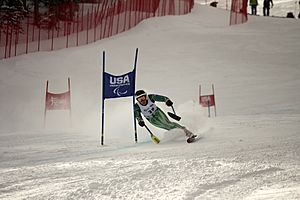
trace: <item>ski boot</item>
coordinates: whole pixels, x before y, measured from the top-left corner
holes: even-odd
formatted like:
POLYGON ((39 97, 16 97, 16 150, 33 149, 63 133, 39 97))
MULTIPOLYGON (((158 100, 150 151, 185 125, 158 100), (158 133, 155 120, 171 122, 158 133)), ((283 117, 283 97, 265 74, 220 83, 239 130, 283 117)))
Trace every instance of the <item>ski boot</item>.
POLYGON ((187 137, 188 137, 187 142, 190 143, 194 141, 196 140, 194 139, 198 136, 196 135, 195 135, 190 131, 184 127, 183 129, 187 137))

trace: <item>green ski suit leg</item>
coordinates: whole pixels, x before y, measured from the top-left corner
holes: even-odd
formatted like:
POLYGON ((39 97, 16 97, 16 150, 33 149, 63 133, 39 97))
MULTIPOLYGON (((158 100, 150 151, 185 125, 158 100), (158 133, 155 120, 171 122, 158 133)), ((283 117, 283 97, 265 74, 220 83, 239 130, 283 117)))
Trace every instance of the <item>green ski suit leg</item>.
POLYGON ((157 109, 153 115, 149 118, 146 119, 151 123, 151 124, 155 126, 163 129, 170 130, 176 128, 178 128, 183 129, 184 127, 179 124, 175 122, 171 122, 165 114, 161 109, 157 107, 157 109))

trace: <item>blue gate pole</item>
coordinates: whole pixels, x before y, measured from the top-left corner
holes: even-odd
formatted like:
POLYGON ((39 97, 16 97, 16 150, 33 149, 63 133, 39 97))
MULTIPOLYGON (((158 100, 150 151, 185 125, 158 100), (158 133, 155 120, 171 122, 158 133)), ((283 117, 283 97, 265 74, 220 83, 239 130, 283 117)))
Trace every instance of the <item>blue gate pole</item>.
MULTIPOLYGON (((135 100, 135 96, 133 93, 133 114, 134 118, 133 116, 134 125, 135 139, 136 144, 138 141, 137 132, 136 121, 135 117, 136 118, 134 110, 135 100)), ((134 90, 133 90, 135 93, 136 78, 136 68, 137 62, 138 52, 138 48, 136 48, 135 56, 134 65, 135 80, 134 83, 134 90)))
POLYGON ((104 78, 105 66, 105 51, 103 51, 103 69, 102 84, 102 124, 101 139, 101 145, 104 145, 104 116, 105 118, 104 113, 104 102, 105 104, 104 99, 105 101, 104 94, 104 86, 105 82, 104 78))

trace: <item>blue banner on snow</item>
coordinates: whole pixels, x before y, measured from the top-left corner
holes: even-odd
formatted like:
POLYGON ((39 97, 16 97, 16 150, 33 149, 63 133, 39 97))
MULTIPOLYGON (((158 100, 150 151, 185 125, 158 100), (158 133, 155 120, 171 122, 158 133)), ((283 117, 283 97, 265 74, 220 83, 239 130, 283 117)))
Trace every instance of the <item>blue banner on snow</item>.
POLYGON ((124 97, 133 96, 135 91, 135 70, 133 70, 133 71, 119 76, 115 76, 105 72, 103 72, 104 84, 104 91, 103 89, 104 94, 103 98, 119 98, 124 97))

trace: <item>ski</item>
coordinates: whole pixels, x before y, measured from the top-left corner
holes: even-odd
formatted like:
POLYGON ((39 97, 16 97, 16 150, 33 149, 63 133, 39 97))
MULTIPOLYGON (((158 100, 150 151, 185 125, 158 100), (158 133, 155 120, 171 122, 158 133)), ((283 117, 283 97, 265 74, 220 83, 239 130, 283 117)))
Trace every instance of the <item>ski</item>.
POLYGON ((191 143, 196 141, 196 139, 197 135, 193 135, 193 136, 188 138, 187 141, 187 143, 191 143))

